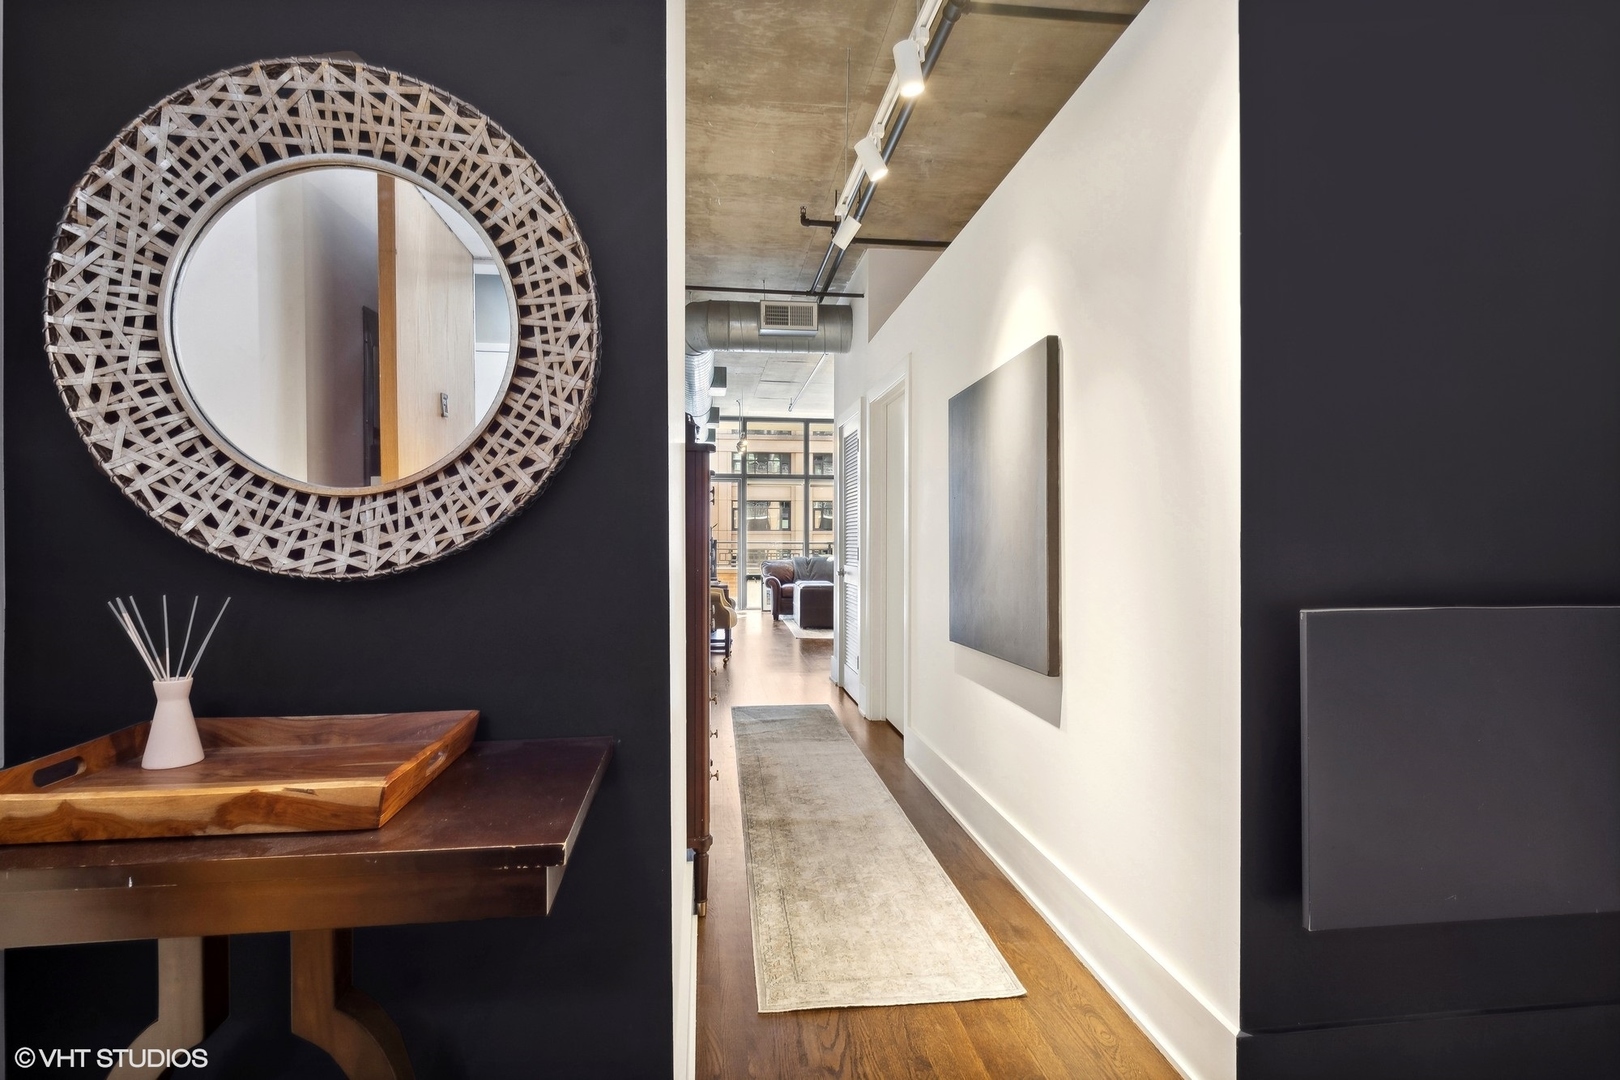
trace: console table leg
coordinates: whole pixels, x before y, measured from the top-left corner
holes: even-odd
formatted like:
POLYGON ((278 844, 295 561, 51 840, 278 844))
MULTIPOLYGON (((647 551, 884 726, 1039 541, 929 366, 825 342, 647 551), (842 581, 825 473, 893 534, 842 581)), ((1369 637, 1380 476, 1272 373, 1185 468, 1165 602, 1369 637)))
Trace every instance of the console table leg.
POLYGON ((129 1050, 143 1052, 118 1062, 108 1075, 110 1080, 149 1080, 165 1072, 163 1064, 146 1065, 147 1051, 170 1051, 193 1048, 220 1024, 228 1012, 228 938, 223 937, 158 939, 158 1016, 130 1045, 129 1050))
POLYGON ((291 1031, 329 1053, 350 1080, 415 1080, 399 1031, 381 1007, 352 985, 352 929, 291 932, 291 1031))

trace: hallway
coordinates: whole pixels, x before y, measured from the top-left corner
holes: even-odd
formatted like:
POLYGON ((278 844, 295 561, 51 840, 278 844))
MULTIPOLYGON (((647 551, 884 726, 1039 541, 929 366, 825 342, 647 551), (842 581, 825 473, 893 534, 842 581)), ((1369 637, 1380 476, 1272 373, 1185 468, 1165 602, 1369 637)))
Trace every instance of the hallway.
POLYGON ((697 1076, 710 1080, 741 1078, 857 1077, 884 1080, 903 1077, 978 1078, 1115 1078, 1174 1080, 1177 1072, 904 763, 901 738, 887 723, 870 723, 828 678, 832 641, 796 639, 787 627, 758 610, 742 613, 730 665, 715 663, 714 760, 720 778, 714 786, 713 845, 708 915, 699 921, 697 1076), (1021 998, 896 1007, 817 1010, 763 1015, 757 1012, 747 887, 730 710, 738 706, 828 702, 865 754, 1030 993, 1021 998))

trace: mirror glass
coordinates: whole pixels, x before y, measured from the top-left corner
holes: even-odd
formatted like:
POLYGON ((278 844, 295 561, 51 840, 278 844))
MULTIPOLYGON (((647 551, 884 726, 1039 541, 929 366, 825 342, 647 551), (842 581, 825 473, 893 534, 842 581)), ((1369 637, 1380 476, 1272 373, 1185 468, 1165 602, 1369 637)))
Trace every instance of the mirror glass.
POLYGON ((170 312, 171 351, 191 402, 239 453, 270 471, 312 487, 362 488, 384 486, 441 463, 479 430, 509 381, 514 305, 507 280, 484 233, 434 191, 403 178, 362 166, 307 168, 273 178, 245 192, 212 218, 188 252, 177 277, 170 312))

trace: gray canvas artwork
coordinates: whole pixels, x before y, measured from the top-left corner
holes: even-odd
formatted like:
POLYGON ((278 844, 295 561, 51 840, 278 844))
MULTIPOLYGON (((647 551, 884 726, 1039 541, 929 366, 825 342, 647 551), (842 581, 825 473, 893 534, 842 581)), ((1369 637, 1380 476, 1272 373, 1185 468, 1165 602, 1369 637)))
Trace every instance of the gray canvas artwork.
POLYGON ((1058 599, 1060 339, 1050 335, 952 397, 949 402, 949 459, 950 640, 1051 677, 1060 674, 1058 599))

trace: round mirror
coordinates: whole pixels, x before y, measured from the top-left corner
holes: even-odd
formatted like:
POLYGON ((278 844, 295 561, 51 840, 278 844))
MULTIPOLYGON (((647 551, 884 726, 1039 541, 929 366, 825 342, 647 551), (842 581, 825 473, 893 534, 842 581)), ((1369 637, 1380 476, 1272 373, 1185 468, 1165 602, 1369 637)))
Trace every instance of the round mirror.
POLYGON ((246 460, 307 489, 383 489, 442 465, 479 435, 512 377, 516 302, 502 265, 482 228, 437 192, 405 176, 360 165, 295 168, 269 178, 229 201, 208 220, 186 252, 173 286, 167 331, 182 391, 200 419, 246 460))
POLYGON ((142 510, 188 543, 244 566, 290 576, 333 579, 372 578, 427 564, 475 542, 538 498, 585 434, 598 381, 600 334, 595 277, 579 227, 543 170, 499 124, 438 86, 352 59, 293 57, 246 63, 182 87, 133 120, 103 149, 69 197, 46 270, 44 336, 52 375, 69 417, 101 470, 142 510))

